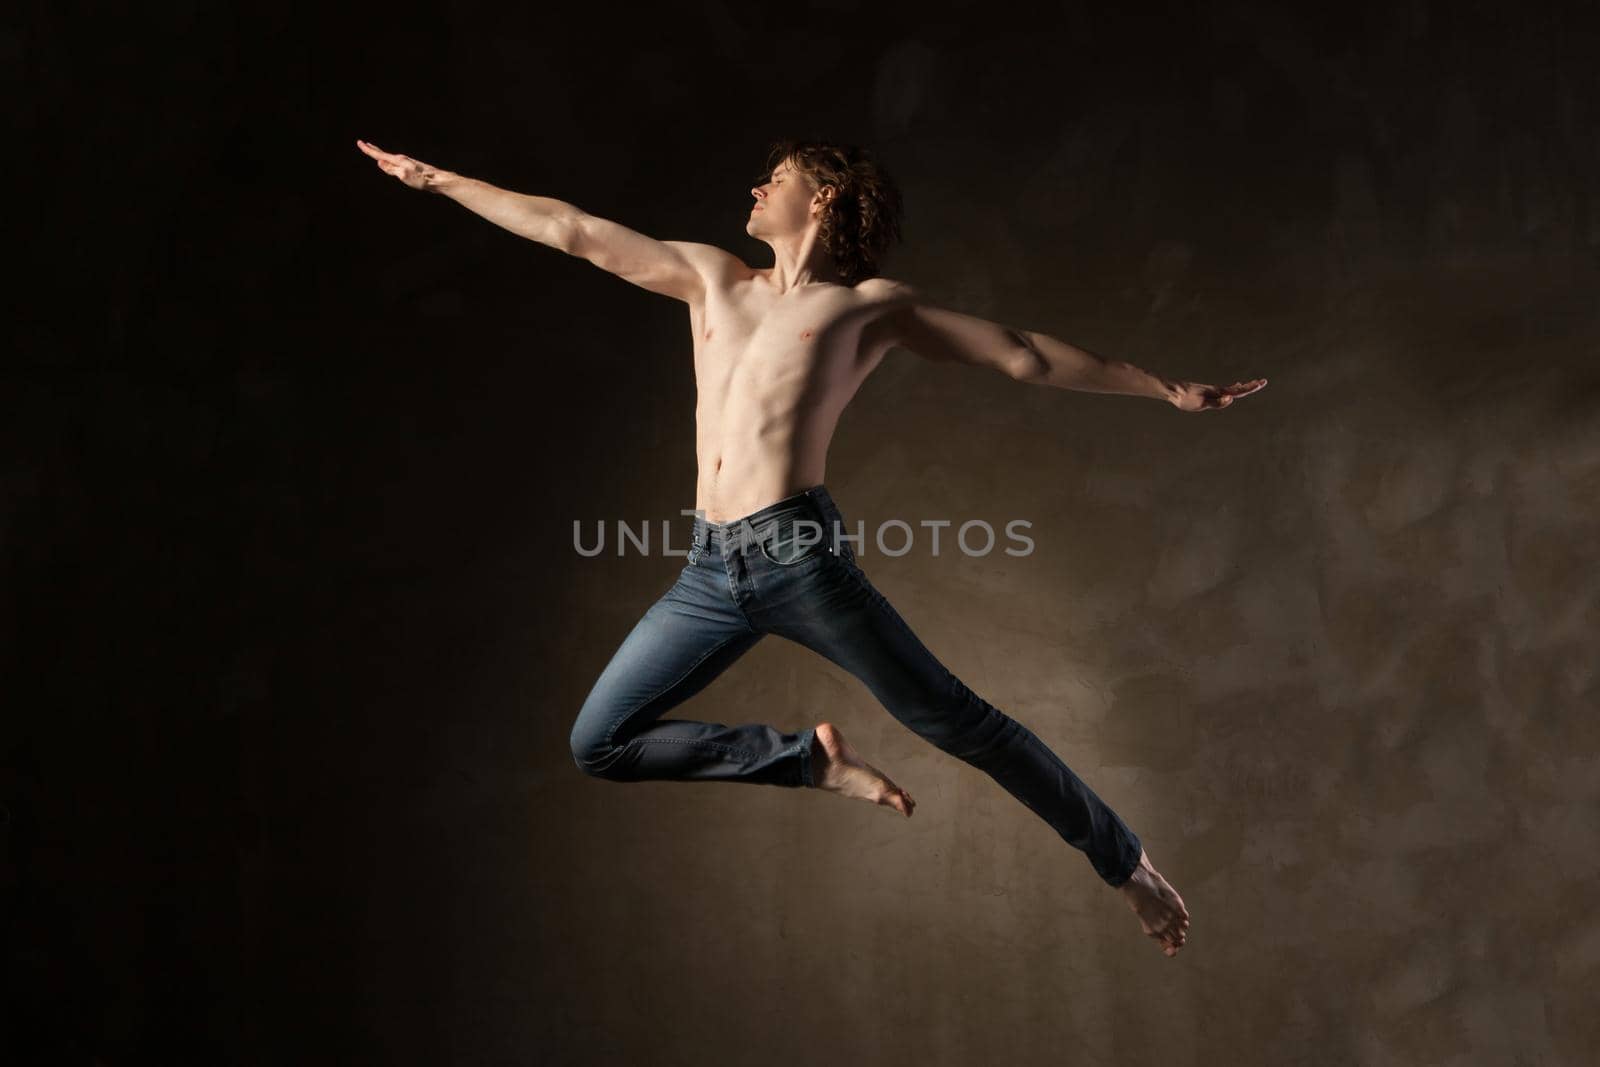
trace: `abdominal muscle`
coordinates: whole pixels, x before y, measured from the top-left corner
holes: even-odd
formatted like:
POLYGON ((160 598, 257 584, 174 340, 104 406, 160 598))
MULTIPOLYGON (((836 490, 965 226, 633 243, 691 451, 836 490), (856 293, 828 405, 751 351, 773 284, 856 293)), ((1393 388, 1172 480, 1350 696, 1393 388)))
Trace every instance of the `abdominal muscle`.
POLYGON ((690 308, 695 335, 697 480, 695 508, 709 521, 723 523, 743 517, 772 503, 823 482, 828 448, 841 412, 884 353, 862 344, 862 329, 875 305, 861 290, 837 286, 810 286, 777 295, 761 272, 708 294, 705 304, 690 308))
POLYGON ((825 427, 817 409, 764 420, 761 426, 745 412, 734 413, 727 424, 714 419, 701 420, 699 467, 695 507, 710 521, 724 523, 748 515, 776 501, 824 482, 827 445, 833 428, 831 419, 825 427))

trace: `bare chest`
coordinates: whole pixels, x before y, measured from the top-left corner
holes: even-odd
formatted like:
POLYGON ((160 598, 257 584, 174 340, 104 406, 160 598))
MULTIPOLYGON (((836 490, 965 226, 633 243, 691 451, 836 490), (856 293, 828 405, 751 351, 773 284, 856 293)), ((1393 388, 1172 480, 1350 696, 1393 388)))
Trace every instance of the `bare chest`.
POLYGON ((863 327, 871 319, 872 305, 853 290, 839 287, 823 287, 817 290, 774 294, 755 283, 709 293, 704 304, 691 312, 697 378, 704 389, 737 383, 775 387, 791 382, 849 377, 861 363, 863 327))

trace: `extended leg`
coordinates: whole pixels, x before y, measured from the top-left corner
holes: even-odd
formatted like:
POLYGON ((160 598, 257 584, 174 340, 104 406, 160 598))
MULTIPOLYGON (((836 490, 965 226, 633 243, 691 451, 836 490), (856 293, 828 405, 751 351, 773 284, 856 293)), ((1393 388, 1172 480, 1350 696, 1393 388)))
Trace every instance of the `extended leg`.
POLYGON ((1158 942, 1167 956, 1175 956, 1186 941, 1190 917, 1179 895, 1151 864, 1137 835, 1029 729, 985 702, 944 668, 855 564, 843 561, 814 575, 814 606, 785 612, 771 630, 808 646, 856 674, 898 720, 939 748, 985 771, 1074 847, 1084 852, 1100 877, 1121 893, 1147 935, 1158 942))
POLYGON ((796 612, 773 627, 773 631, 808 646, 856 675, 900 722, 942 750, 982 770, 1053 828, 1067 843, 1084 852, 1100 877, 1115 888, 1126 882, 1139 864, 1142 842, 1088 786, 1029 729, 977 696, 938 661, 861 571, 841 560, 833 572, 838 583, 826 592, 826 611, 796 612))

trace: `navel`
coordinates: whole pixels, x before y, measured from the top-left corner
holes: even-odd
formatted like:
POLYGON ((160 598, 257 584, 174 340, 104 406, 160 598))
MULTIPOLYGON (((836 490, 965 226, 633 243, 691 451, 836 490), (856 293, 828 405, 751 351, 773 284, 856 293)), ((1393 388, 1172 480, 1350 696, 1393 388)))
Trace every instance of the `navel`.
POLYGON ((807 329, 801 332, 799 336, 802 340, 810 338, 813 334, 813 330, 807 329))

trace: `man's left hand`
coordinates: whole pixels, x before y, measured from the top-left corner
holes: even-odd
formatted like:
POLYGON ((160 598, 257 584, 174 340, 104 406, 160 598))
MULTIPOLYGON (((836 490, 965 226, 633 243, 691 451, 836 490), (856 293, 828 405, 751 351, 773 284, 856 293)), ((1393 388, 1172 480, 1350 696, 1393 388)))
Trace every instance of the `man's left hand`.
POLYGON ((1256 392, 1265 387, 1267 379, 1260 378, 1245 382, 1237 382, 1227 386, 1219 386, 1189 382, 1178 383, 1176 392, 1170 402, 1181 411, 1197 411, 1225 408, 1237 398, 1256 392))

